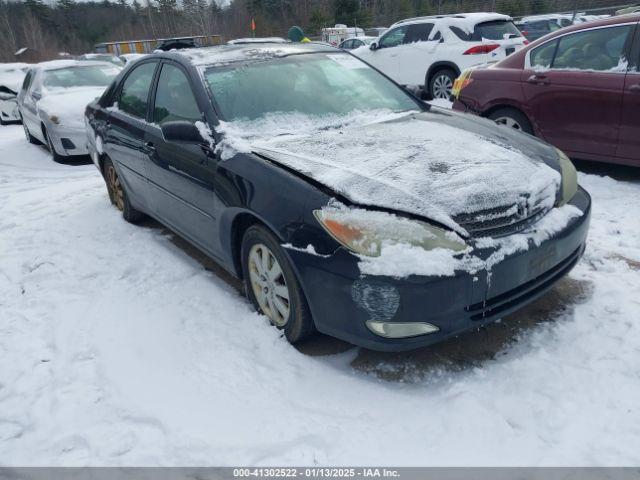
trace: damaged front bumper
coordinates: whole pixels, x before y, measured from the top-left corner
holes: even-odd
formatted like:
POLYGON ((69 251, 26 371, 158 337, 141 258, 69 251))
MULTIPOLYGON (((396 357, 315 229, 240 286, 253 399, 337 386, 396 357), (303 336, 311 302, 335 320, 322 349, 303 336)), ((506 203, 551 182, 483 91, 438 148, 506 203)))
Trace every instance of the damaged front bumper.
MULTIPOLYGON (((574 267, 584 251, 590 219, 591 199, 586 191, 579 187, 578 192, 569 203, 582 211, 582 215, 569 221, 566 227, 537 246, 509 256, 491 268, 491 273, 480 271, 476 273, 459 272, 454 276, 429 277, 415 276, 400 279, 390 277, 361 275, 356 257, 341 247, 331 256, 319 256, 296 250, 287 250, 305 292, 317 329, 321 332, 367 348, 385 351, 409 350, 433 344, 501 318, 521 308, 541 296, 574 267)), ((488 258, 493 250, 479 251, 480 256, 488 258)))

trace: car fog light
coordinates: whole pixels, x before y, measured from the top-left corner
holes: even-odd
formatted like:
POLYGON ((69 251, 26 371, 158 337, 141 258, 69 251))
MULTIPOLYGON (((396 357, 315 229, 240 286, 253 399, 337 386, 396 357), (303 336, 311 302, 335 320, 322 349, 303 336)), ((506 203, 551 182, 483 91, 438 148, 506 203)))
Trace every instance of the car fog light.
POLYGON ((366 323, 367 327, 375 334, 387 338, 406 338, 429 334, 439 331, 438 327, 429 323, 419 322, 409 322, 405 323, 393 322, 384 322, 376 320, 368 320, 366 323))

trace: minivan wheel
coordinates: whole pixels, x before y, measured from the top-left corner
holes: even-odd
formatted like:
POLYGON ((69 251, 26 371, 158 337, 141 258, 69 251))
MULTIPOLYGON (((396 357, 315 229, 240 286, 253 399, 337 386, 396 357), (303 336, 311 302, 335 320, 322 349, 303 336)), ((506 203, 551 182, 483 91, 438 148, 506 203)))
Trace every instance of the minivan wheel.
POLYGON ((294 272, 277 239, 265 228, 259 225, 253 225, 245 233, 242 241, 241 252, 243 274, 247 296, 256 309, 267 317, 272 324, 283 331, 288 341, 293 344, 309 337, 315 332, 315 328, 306 299, 294 272))
POLYGON ((527 117, 521 112, 513 108, 500 108, 489 115, 488 117, 500 125, 503 125, 528 134, 533 135, 533 129, 527 117))
POLYGON ((450 100, 454 81, 455 81, 456 75, 454 71, 449 69, 444 69, 436 72, 432 77, 429 84, 429 91, 432 99, 441 99, 450 100))
POLYGON ((131 223, 138 223, 146 216, 141 212, 135 209, 130 203, 128 197, 120 180, 117 172, 111 160, 109 159, 105 159, 103 168, 104 176, 110 200, 113 205, 121 211, 125 220, 131 223))

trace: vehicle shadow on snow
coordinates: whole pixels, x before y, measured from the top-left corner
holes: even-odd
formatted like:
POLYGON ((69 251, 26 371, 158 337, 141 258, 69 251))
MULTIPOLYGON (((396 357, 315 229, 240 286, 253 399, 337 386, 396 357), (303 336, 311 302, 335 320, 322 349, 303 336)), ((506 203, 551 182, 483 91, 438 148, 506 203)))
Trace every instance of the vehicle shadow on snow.
MULTIPOLYGON (((486 361, 495 359, 506 352, 507 347, 517 342, 530 331, 547 322, 552 322, 564 313, 571 311, 575 305, 583 302, 591 298, 593 287, 592 282, 565 277, 554 286, 546 295, 519 311, 506 317, 499 321, 466 333, 432 346, 407 352, 390 353, 359 349, 356 357, 351 363, 351 367, 357 371, 373 375, 383 380, 399 382, 413 382, 422 380, 427 377, 437 377, 445 372, 460 371, 478 366, 486 361)), ((354 347, 346 343, 321 335, 298 348, 301 352, 309 355, 318 356, 339 353, 354 347)))
POLYGON ((612 164, 582 160, 572 160, 577 170, 582 173, 604 176, 608 176, 616 180, 632 182, 635 183, 640 181, 640 168, 631 166, 612 164))
MULTIPOLYGON (((355 371, 393 382, 416 382, 428 377, 437 377, 446 372, 454 372, 476 367, 505 353, 508 347, 516 343, 530 331, 542 324, 554 321, 564 313, 571 311, 575 305, 587 300, 592 296, 593 285, 588 281, 565 277, 554 286, 546 295, 519 311, 499 321, 466 333, 432 346, 407 352, 390 353, 368 350, 328 336, 320 334, 296 347, 302 354, 318 358, 328 357, 354 350, 355 357, 349 364, 355 371)), ((183 252, 207 270, 211 272, 239 293, 243 293, 242 282, 232 276, 215 262, 185 240, 154 220, 148 219, 141 225, 157 231, 183 252)))

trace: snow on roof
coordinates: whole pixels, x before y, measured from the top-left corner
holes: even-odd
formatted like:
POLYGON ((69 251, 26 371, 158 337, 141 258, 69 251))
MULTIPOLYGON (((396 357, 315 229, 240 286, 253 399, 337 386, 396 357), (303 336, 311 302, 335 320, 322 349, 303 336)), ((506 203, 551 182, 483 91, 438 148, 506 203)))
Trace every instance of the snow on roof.
POLYGON ((85 61, 65 59, 63 60, 55 60, 38 63, 35 67, 44 71, 52 70, 77 66, 82 67, 94 65, 100 65, 105 66, 114 67, 113 63, 102 61, 85 60, 85 61))
POLYGON ((245 38, 240 38, 231 40, 226 43, 230 45, 241 44, 269 43, 287 43, 286 39, 279 37, 268 37, 256 38, 249 37, 245 38))
POLYGON ((573 14, 560 14, 556 13, 554 14, 549 14, 533 15, 524 17, 520 20, 524 22, 543 20, 571 19, 573 18, 573 14))
POLYGON ((467 31, 473 31, 473 29, 477 24, 489 21, 502 20, 513 20, 510 16, 502 14, 489 12, 471 12, 452 15, 441 15, 418 17, 402 20, 392 25, 394 27, 399 25, 421 23, 428 21, 437 21, 438 24, 445 22, 449 24, 459 26, 464 25, 471 28, 466 28, 467 31))
POLYGON ((256 60, 280 57, 297 54, 320 52, 336 52, 335 48, 330 46, 313 43, 286 43, 284 44, 264 43, 252 44, 223 45, 201 48, 178 50, 172 53, 185 57, 194 65, 198 66, 215 65, 220 65, 237 62, 252 60, 256 60))

